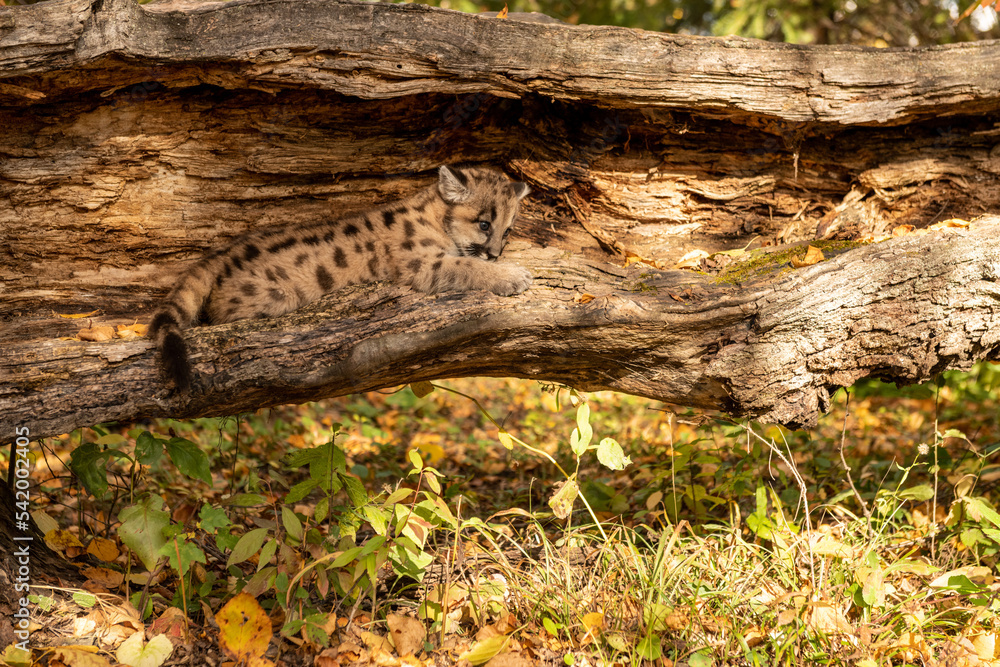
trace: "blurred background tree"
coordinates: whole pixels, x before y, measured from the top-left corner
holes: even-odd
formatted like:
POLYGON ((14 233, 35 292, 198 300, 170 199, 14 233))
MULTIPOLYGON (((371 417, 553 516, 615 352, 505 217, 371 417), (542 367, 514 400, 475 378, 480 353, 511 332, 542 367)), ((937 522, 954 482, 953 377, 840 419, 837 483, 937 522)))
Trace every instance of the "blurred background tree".
MULTIPOLYGON (((510 0, 507 4, 510 12, 539 12, 569 23, 620 26, 686 34, 736 35, 761 39, 806 44, 851 44, 882 47, 895 46, 918 46, 1000 38, 996 11, 989 7, 978 8, 969 18, 956 22, 962 11, 978 0, 612 0, 510 0)), ((505 0, 422 0, 429 4, 467 12, 497 11, 503 8, 505 0)))

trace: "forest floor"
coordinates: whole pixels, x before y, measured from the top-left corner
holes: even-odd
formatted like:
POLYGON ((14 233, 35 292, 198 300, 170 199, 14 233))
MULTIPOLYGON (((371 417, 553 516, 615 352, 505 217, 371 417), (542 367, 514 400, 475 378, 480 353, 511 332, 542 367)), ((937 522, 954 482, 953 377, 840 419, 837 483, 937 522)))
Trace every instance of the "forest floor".
MULTIPOLYGON (((579 395, 567 388, 513 380, 463 379, 268 410, 232 418, 103 425, 40 443, 34 468, 36 517, 52 545, 81 567, 81 587, 34 587, 33 659, 47 665, 275 664, 296 665, 712 665, 887 664, 1000 665, 1000 583, 995 581, 1000 532, 995 483, 1000 477, 1000 366, 983 365, 968 374, 948 373, 939 383, 901 390, 872 381, 838 394, 834 408, 813 431, 789 431, 607 392, 579 395)), ((0 657, 15 665, 18 655, 10 649, 0 657)))

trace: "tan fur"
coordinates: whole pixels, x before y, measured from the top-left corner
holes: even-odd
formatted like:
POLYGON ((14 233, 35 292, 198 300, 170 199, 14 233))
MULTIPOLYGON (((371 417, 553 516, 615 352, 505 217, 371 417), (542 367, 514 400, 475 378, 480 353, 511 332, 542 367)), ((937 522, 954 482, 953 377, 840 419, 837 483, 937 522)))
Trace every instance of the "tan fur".
POLYGON ((336 220, 261 231, 246 235, 226 249, 206 255, 182 276, 151 323, 151 335, 156 340, 165 370, 180 390, 186 388, 191 377, 180 329, 196 323, 202 315, 209 323, 222 323, 252 317, 273 317, 288 313, 319 298, 323 294, 351 284, 388 279, 425 292, 488 290, 500 295, 520 294, 531 284, 531 273, 516 265, 496 262, 504 247, 521 200, 529 191, 525 184, 512 182, 499 170, 471 167, 440 167, 438 182, 408 199, 373 211, 336 220))

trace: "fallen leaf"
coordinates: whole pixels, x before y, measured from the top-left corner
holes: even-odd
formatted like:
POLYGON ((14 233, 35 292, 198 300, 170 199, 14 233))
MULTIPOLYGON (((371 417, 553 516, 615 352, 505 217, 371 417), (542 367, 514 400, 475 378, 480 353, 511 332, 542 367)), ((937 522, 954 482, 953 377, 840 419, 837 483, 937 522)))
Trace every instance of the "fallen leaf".
POLYGON ((971 222, 961 219, 952 218, 932 224, 927 229, 936 231, 938 230, 950 228, 968 228, 971 222))
POLYGON ((362 631, 359 637, 368 649, 374 653, 383 653, 387 654, 391 653, 392 647, 389 639, 378 634, 368 631, 362 631))
MULTIPOLYGON (((852 552, 851 548, 845 544, 839 541, 830 534, 820 534, 811 548, 812 552, 819 555, 845 558, 850 556, 852 552)), ((811 539, 817 537, 817 533, 814 533, 808 537, 811 539)))
POLYGON ((414 617, 396 614, 389 614, 386 619, 389 630, 389 635, 398 655, 403 656, 416 655, 423 647, 426 636, 424 624, 414 617))
POLYGON ((110 664, 107 659, 97 653, 98 646, 73 645, 75 646, 70 646, 55 648, 49 650, 49 665, 61 664, 74 667, 106 667, 110 664))
POLYGON ((131 339, 137 337, 145 337, 148 329, 147 325, 136 323, 130 325, 117 325, 116 330, 117 336, 123 339, 131 339))
POLYGON ((696 249, 687 253, 679 260, 675 266, 678 269, 696 269, 700 268, 701 260, 709 257, 709 253, 700 249, 696 249))
POLYGON ((80 330, 77 335, 81 341, 100 342, 111 340, 114 336, 115 332, 113 328, 109 326, 99 326, 80 330))
POLYGON ((168 659, 172 652, 173 646, 169 639, 162 635, 155 636, 148 642, 144 644, 142 640, 144 632, 135 632, 119 646, 115 655, 118 662, 131 667, 159 667, 168 659))
POLYGON ((797 610, 791 609, 786 609, 779 613, 775 621, 775 624, 778 628, 794 622, 797 617, 797 610))
POLYGON ((87 553, 104 562, 112 562, 119 556, 120 552, 115 542, 106 538, 96 537, 87 545, 87 553))
POLYGON ((102 586, 109 589, 116 588, 124 582, 124 574, 107 568, 87 567, 82 570, 84 576, 102 586))
POLYGON ((953 585, 949 581, 954 577, 967 577, 973 584, 984 585, 990 585, 993 581, 993 576, 990 568, 983 566, 965 566, 947 572, 934 579, 929 585, 932 588, 949 588, 953 585))
POLYGON ((743 635, 744 641, 751 649, 759 645, 764 641, 766 634, 760 627, 753 626, 744 631, 743 635))
POLYGON ((991 632, 977 635, 970 637, 971 643, 978 657, 982 660, 995 660, 998 656, 998 648, 997 633, 991 632))
POLYGON ((272 628, 270 619, 257 600, 247 593, 239 593, 222 607, 214 617, 219 627, 219 646, 239 662, 246 662, 262 657, 266 650, 272 635, 272 628))
POLYGON ((912 225, 899 225, 892 230, 891 235, 894 237, 899 237, 907 235, 914 231, 915 227, 912 225))
POLYGON ((101 311, 98 309, 87 313, 68 314, 54 313, 60 317, 70 319, 79 319, 97 316, 101 311))
POLYGON ((74 534, 67 530, 58 529, 49 532, 45 536, 45 540, 49 547, 58 551, 63 552, 71 548, 83 548, 83 544, 79 540, 74 534))
POLYGON ((820 249, 810 245, 807 249, 805 256, 801 260, 796 257, 792 257, 790 261, 794 268, 799 268, 816 264, 825 259, 824 255, 820 249))
POLYGON ((587 293, 579 294, 574 296, 574 302, 584 304, 594 300, 595 296, 591 294, 587 293))
POLYGON ((644 264, 654 268, 660 269, 664 268, 663 261, 655 260, 643 257, 631 251, 626 251, 626 260, 623 266, 626 268, 635 264, 644 264))
POLYGON ((809 612, 807 616, 807 625, 813 629, 826 634, 848 634, 853 632, 853 627, 841 610, 828 603, 819 601, 811 603, 809 612))
POLYGON ((895 649, 900 649, 900 653, 895 656, 907 662, 915 662, 920 661, 925 662, 932 657, 925 640, 921 634, 910 632, 903 632, 898 639, 890 644, 890 648, 895 649))
POLYGON ((184 641, 188 641, 189 627, 188 621, 183 611, 175 607, 168 607, 161 615, 150 624, 149 630, 150 634, 167 636, 169 638, 184 641))
POLYGON ((497 14, 496 18, 501 19, 507 18, 508 16, 508 8, 507 4, 505 4, 503 9, 497 14))
POLYGON ((597 639, 604 626, 604 614, 600 612, 591 612, 584 615, 582 622, 585 632, 584 636, 580 639, 581 643, 588 643, 597 639))

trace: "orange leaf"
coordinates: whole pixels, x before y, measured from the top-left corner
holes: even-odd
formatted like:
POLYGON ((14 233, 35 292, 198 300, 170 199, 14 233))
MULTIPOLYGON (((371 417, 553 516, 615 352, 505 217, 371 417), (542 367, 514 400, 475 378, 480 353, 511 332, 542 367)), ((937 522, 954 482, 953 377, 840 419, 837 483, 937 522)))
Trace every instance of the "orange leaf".
POLYGON ((83 329, 78 332, 78 337, 81 341, 102 342, 110 340, 114 337, 114 329, 109 326, 103 326, 99 327, 92 327, 87 329, 83 329))
POLYGON ((503 18, 507 18, 508 14, 508 7, 506 3, 504 7, 497 15, 496 18, 503 19, 503 18))
POLYGON ((825 258, 821 250, 813 246, 809 246, 806 254, 804 258, 800 260, 796 257, 792 257, 790 261, 794 268, 799 268, 816 264, 825 258))
POLYGON ((574 302, 581 303, 583 304, 588 303, 594 299, 594 295, 587 293, 579 294, 574 296, 574 302))
POLYGON ((102 561, 107 562, 113 561, 119 556, 120 552, 115 542, 109 539, 97 537, 90 542, 87 547, 87 553, 102 561))
POLYGON ((130 325, 118 325, 116 328, 118 337, 126 340, 138 337, 145 337, 148 328, 147 325, 137 323, 130 325))
POLYGON ((79 319, 83 318, 92 317, 100 313, 100 309, 94 310, 88 313, 68 314, 58 314, 59 317, 70 319, 79 319))

